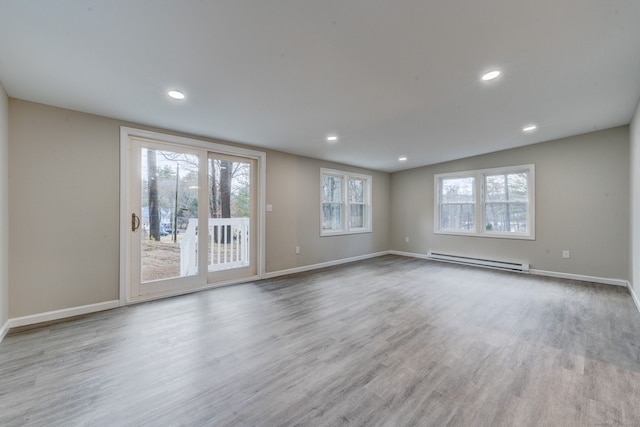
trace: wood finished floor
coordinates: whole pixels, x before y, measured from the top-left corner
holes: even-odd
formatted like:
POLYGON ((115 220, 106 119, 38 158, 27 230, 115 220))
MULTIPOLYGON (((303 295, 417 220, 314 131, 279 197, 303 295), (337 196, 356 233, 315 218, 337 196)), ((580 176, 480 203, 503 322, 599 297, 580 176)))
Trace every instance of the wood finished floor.
POLYGON ((138 426, 254 426, 335 426, 339 425, 386 426, 533 426, 640 425, 640 316, 625 288, 498 272, 393 256, 387 256, 342 266, 126 307, 28 330, 11 332, 0 345, 0 426, 138 426))

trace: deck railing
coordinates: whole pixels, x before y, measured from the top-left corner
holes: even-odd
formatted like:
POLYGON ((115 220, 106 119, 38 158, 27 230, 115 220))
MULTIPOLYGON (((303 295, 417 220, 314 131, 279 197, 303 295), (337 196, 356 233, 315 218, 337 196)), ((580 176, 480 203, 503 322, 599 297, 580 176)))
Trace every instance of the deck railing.
MULTIPOLYGON (((248 266, 250 261, 250 218, 208 218, 208 271, 215 271, 248 266)), ((198 219, 190 219, 187 229, 180 243, 180 252, 181 276, 197 274, 198 270, 198 219)))

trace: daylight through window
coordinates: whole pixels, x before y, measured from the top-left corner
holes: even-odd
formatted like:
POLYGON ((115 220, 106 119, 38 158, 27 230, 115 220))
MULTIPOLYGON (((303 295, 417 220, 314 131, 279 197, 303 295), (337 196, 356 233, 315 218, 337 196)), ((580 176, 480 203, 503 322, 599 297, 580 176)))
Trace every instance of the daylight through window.
POLYGON ((435 192, 435 220, 434 233, 445 234, 470 235, 476 236, 530 239, 535 239, 534 228, 534 164, 512 167, 442 174, 434 174, 435 192))
POLYGON ((329 235, 370 232, 371 228, 371 176, 363 175, 323 168, 321 172, 321 236, 329 235))

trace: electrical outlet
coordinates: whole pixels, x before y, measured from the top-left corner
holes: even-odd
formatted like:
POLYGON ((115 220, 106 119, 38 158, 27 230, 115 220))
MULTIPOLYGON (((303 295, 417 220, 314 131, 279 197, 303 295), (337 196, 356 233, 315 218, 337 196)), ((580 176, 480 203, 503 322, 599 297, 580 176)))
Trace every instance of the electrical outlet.
POLYGON ((565 259, 569 259, 570 257, 570 250, 563 250, 562 253, 562 257, 565 259))
POLYGON ((300 254, 300 246, 296 246, 295 248, 295 252, 296 254, 300 254))
POLYGON ((408 236, 406 237, 405 238, 405 243, 409 243, 410 240, 408 236))
POLYGON ((267 212, 271 212, 273 211, 273 207, 272 204, 267 204, 266 206, 266 210, 267 212))

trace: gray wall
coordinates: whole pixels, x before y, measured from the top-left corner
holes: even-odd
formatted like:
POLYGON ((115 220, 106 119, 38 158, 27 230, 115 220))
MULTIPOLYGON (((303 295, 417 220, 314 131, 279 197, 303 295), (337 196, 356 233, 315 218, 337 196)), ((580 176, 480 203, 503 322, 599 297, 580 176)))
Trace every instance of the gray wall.
POLYGON ((0 329, 4 326, 9 317, 9 237, 8 233, 9 227, 9 174, 8 170, 9 160, 9 152, 8 117, 9 113, 8 102, 8 98, 1 83, 0 84, 0 329))
POLYGON ((391 179, 392 208, 391 245, 392 250, 423 254, 430 250, 530 263, 532 269, 624 280, 628 280, 629 184, 629 127, 623 126, 616 128, 455 161, 394 173, 391 179), (440 235, 433 234, 434 200, 433 174, 440 173, 535 163, 536 183, 536 241, 440 235), (561 258, 563 248, 571 251, 571 259, 561 258), (405 235, 411 239, 409 243, 404 242, 405 235))
POLYGON ((119 125, 117 121, 27 102, 10 99, 10 117, 9 140, 10 173, 9 209, 11 218, 10 235, 10 282, 9 293, 11 318, 118 299, 119 257, 119 125))
MULTIPOLYGON (((486 155, 395 173, 391 175, 267 150, 267 203, 273 204, 273 211, 266 214, 266 272, 273 272, 389 250, 426 254, 429 249, 530 262, 535 269, 626 280, 640 264, 635 250, 633 263, 629 263, 629 126, 612 129, 486 155), (433 235, 433 173, 486 168, 536 163, 536 241, 529 241, 433 235), (373 175, 374 231, 368 234, 326 237, 319 237, 319 176, 321 166, 373 175), (572 250, 572 259, 561 259, 562 248, 572 250), (295 255, 295 246, 301 246, 301 254, 295 255)), ((119 129, 121 125, 147 128, 140 125, 18 100, 9 99, 9 193, 7 205, 5 167, 0 168, 0 199, 3 209, 9 209, 10 227, 4 214, 2 229, 9 230, 8 249, 6 234, 0 233, 1 289, 0 320, 118 299, 119 129), (7 286, 10 304, 7 315, 7 286), (7 262, 11 267, 7 283, 7 262)), ((7 161, 6 96, 0 96, 0 166, 7 161)), ((638 126, 633 125, 632 163, 635 177, 640 166, 638 126)), ((640 206, 640 185, 634 185, 634 206, 640 206)), ((640 236, 635 235, 630 247, 638 248, 640 236)))
MULTIPOLYGON (((119 243, 119 133, 121 125, 157 130, 139 125, 10 98, 9 156, 11 161, 9 206, 11 218, 10 237, 10 282, 9 293, 11 318, 118 299, 119 243)), ((273 204, 273 211, 266 215, 266 272, 272 272, 388 250, 390 175, 266 150, 267 154, 267 203, 273 204), (373 178, 375 211, 373 233, 347 236, 319 237, 320 188, 320 167, 328 167, 371 174, 373 178), (295 246, 301 246, 301 254, 295 255, 295 246)))
POLYGON ((631 207, 630 230, 630 267, 629 280, 636 294, 640 297, 640 104, 638 104, 630 126, 630 164, 631 170, 630 174, 631 178, 631 207))
POLYGON ((277 152, 267 151, 267 203, 273 205, 273 212, 267 212, 266 245, 266 271, 270 272, 380 252, 388 250, 389 225, 390 221, 389 198, 390 176, 389 174, 277 152), (372 175, 373 232, 350 235, 320 237, 320 167, 372 175), (295 255, 295 246, 300 246, 301 254, 295 255))

